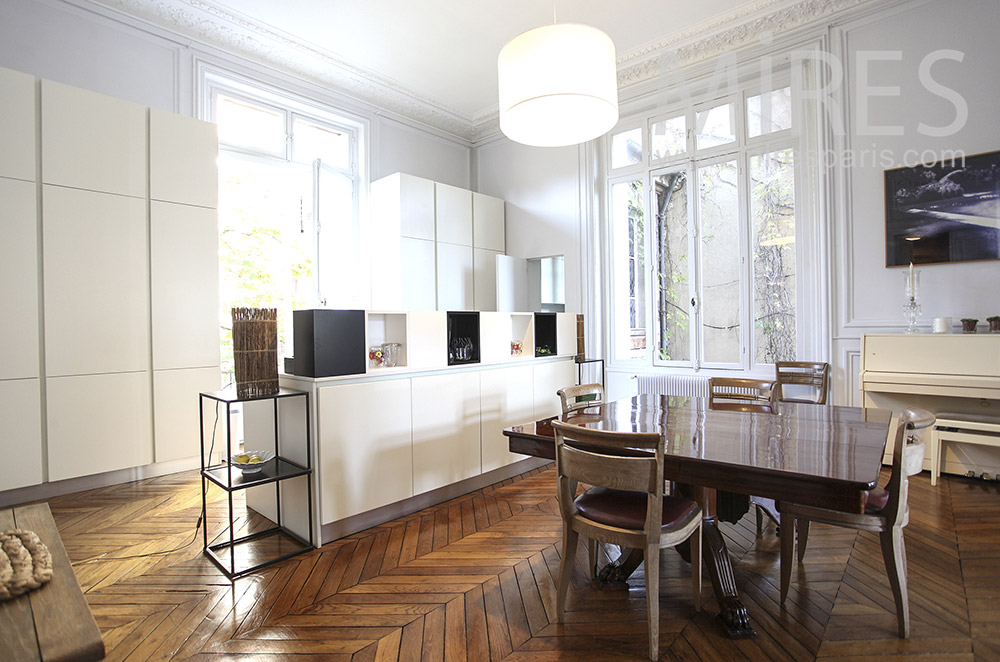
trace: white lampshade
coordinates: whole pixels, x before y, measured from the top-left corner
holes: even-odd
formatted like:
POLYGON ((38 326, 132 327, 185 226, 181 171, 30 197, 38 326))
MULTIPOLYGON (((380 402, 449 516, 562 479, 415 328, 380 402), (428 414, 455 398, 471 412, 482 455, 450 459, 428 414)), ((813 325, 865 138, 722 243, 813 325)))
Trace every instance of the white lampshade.
POLYGON ((520 34, 505 45, 498 56, 499 113, 501 131, 511 140, 532 146, 562 146, 582 143, 602 135, 611 129, 618 121, 618 99, 615 48, 613 42, 604 32, 588 25, 561 23, 536 28, 520 34))

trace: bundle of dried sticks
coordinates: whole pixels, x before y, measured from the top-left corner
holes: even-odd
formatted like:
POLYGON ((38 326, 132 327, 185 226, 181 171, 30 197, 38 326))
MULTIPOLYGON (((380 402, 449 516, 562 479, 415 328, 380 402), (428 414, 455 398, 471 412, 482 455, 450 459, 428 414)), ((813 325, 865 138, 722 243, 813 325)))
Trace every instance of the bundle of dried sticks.
POLYGON ((232 325, 235 377, 238 397, 243 398, 261 397, 274 394, 279 390, 277 372, 277 310, 273 308, 268 309, 246 308, 232 308, 232 325))

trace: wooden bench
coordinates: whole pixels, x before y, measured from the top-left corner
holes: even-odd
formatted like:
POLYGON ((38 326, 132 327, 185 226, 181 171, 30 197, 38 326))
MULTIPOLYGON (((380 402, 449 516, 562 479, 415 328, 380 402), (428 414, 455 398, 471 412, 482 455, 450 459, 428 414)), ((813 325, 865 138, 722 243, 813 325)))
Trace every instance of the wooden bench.
POLYGON ((1000 447, 1000 417, 971 414, 943 412, 938 414, 932 430, 930 442, 931 476, 931 485, 935 485, 940 474, 941 459, 944 442, 956 442, 995 447, 1000 447))
POLYGON ((17 528, 34 531, 51 552, 54 576, 50 582, 24 595, 0 603, 0 642, 3 647, 0 658, 27 662, 84 661, 101 660, 105 654, 104 643, 86 599, 78 583, 47 503, 41 503, 4 509, 0 509, 0 532, 17 528))

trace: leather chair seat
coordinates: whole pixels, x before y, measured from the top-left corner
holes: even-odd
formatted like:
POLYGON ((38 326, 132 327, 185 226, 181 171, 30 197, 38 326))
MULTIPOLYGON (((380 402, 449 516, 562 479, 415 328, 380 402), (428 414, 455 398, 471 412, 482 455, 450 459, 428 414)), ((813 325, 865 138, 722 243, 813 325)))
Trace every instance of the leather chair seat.
MULTIPOLYGON (((631 530, 642 530, 645 524, 647 497, 646 492, 633 492, 600 487, 592 487, 577 497, 574 502, 579 514, 590 520, 603 524, 631 530)), ((691 515, 699 509, 697 502, 687 499, 664 495, 661 523, 663 528, 674 528, 690 520, 691 515)))
POLYGON ((877 486, 866 493, 866 498, 865 513, 870 514, 881 512, 885 507, 890 496, 888 490, 877 486))

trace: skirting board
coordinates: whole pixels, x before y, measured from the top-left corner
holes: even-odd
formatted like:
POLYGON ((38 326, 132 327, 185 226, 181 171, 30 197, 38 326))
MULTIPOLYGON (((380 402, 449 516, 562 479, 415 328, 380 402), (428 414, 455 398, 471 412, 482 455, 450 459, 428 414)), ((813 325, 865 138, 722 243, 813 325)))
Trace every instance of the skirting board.
POLYGON ((0 492, 0 508, 35 501, 45 500, 62 495, 181 472, 200 469, 200 461, 197 457, 163 462, 56 481, 0 492))
POLYGON ((438 504, 528 471, 550 464, 550 460, 539 458, 528 458, 465 480, 369 511, 340 520, 322 525, 320 535, 320 543, 325 544, 341 538, 438 504))

